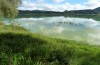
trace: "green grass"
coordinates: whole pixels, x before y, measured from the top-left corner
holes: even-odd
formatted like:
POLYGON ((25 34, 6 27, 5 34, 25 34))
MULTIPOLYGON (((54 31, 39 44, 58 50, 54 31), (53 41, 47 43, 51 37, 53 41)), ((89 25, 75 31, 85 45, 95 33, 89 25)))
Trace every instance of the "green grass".
POLYGON ((46 37, 38 34, 34 34, 29 32, 23 28, 16 26, 8 25, 10 26, 6 25, 2 25, 4 24, 0 25, 0 65, 100 65, 100 47, 98 46, 88 45, 87 43, 83 42, 79 42, 68 40, 64 40, 52 38, 46 37))

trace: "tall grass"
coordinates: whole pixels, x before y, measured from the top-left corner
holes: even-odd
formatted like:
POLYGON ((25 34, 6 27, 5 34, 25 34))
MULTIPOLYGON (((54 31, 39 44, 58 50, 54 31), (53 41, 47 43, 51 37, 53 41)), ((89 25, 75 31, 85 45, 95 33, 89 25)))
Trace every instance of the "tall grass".
POLYGON ((100 47, 98 46, 94 46, 86 44, 81 44, 83 43, 85 42, 79 42, 68 40, 64 40, 52 38, 46 37, 38 34, 34 34, 27 31, 23 28, 16 26, 0 25, 0 65, 100 65, 100 47))

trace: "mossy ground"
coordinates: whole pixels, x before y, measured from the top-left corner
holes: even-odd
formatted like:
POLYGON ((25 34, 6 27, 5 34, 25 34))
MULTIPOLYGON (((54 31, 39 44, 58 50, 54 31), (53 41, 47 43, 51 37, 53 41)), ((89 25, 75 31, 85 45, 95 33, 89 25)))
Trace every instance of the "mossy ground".
POLYGON ((64 40, 52 38, 46 37, 38 34, 34 34, 29 32, 23 28, 21 27, 9 25, 3 25, 1 22, 0 27, 0 65, 100 65, 100 47, 98 46, 94 46, 86 44, 88 43, 82 42, 78 42, 70 40, 64 40))

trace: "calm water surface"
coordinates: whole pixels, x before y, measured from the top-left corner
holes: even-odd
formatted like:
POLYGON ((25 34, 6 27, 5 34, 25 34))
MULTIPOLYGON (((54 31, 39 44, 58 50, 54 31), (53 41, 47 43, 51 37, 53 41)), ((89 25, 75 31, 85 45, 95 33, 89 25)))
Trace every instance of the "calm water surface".
POLYGON ((100 45, 100 21, 97 21, 91 18, 82 18, 66 17, 61 16, 59 17, 52 17, 36 18, 31 18, 33 17, 29 18, 20 18, 16 19, 20 25, 21 26, 34 33, 37 33, 51 37, 63 39, 75 40, 80 41, 84 41, 89 43, 90 44, 96 44, 100 45))

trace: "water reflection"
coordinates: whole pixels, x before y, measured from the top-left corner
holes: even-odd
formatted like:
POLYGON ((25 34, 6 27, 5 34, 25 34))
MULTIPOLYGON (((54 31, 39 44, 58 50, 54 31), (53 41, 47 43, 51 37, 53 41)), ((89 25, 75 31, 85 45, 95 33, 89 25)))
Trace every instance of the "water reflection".
POLYGON ((85 41, 91 44, 99 44, 100 46, 100 21, 93 20, 92 18, 86 19, 88 18, 79 18, 63 17, 47 17, 43 18, 20 18, 16 19, 21 25, 22 26, 32 32, 37 33, 44 35, 46 35, 52 37, 64 39, 67 39, 81 41, 85 41))

